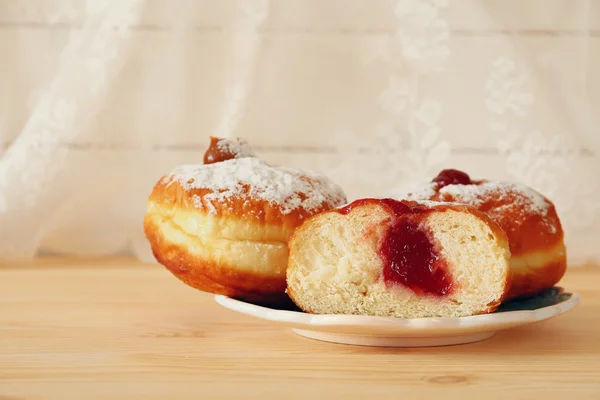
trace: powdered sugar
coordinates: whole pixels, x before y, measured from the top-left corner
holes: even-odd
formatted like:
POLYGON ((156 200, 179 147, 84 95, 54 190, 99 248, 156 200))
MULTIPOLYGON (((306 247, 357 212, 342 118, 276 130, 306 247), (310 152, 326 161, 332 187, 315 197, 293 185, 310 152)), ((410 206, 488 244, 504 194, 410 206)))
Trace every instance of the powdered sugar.
POLYGON ((543 216, 547 215, 549 208, 549 204, 542 195, 525 186, 512 183, 487 182, 477 185, 449 185, 444 187, 439 190, 439 194, 449 194, 453 199, 474 204, 482 204, 485 200, 487 194, 493 194, 502 200, 510 195, 511 205, 515 206, 522 207, 528 212, 538 214, 543 216))
POLYGON ((551 204, 541 194, 526 186, 515 183, 495 182, 482 182, 477 184, 455 184, 446 186, 438 189, 438 183, 424 183, 420 185, 406 186, 394 192, 396 198, 420 201, 426 199, 437 201, 446 201, 464 203, 482 209, 495 221, 505 226, 523 223, 529 215, 538 215, 545 218, 543 223, 547 226, 548 232, 556 233, 558 220, 554 218, 547 218, 551 204))
POLYGON ((192 201, 195 207, 198 208, 203 208, 202 201, 201 197, 195 194, 192 197, 192 201))
POLYGON ((237 158, 255 157, 255 154, 247 142, 247 141, 241 138, 238 138, 234 140, 226 139, 221 139, 217 142, 217 146, 221 151, 225 153, 232 154, 237 158))
MULTIPOLYGON (((272 167, 256 157, 247 157, 234 159, 212 164, 186 165, 177 168, 166 178, 170 184, 177 182, 187 190, 200 189, 210 189, 212 193, 205 195, 203 199, 193 200, 196 207, 200 209, 213 202, 222 203, 233 197, 247 193, 250 197, 268 202, 279 206, 283 214, 287 214, 301 207, 310 212, 320 207, 324 204, 328 204, 334 207, 346 201, 345 196, 341 188, 322 175, 285 168, 272 167)), ((214 207, 206 206, 208 213, 216 213, 214 207)))
POLYGON ((204 202, 203 202, 201 197, 199 195, 195 194, 191 197, 194 205, 196 209, 202 209, 206 206, 207 209, 210 214, 216 214, 217 212, 216 208, 214 206, 210 200, 210 199, 204 202))

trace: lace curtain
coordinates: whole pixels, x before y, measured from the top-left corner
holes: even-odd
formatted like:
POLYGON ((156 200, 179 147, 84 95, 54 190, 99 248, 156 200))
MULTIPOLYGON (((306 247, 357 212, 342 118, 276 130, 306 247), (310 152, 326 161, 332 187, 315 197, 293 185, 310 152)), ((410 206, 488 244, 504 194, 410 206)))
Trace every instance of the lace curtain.
POLYGON ((437 0, 316 0, 94 1, 58 0, 22 1, 0 0, 0 256, 1 260, 25 259, 48 253, 77 256, 132 254, 148 262, 152 259, 141 229, 146 198, 157 178, 178 164, 200 162, 209 136, 244 136, 262 158, 274 163, 322 171, 342 185, 350 198, 383 195, 403 183, 430 178, 443 168, 461 168, 475 177, 521 181, 548 195, 556 204, 565 227, 571 266, 599 260, 600 190, 600 118, 600 3, 592 0, 457 1, 437 0))

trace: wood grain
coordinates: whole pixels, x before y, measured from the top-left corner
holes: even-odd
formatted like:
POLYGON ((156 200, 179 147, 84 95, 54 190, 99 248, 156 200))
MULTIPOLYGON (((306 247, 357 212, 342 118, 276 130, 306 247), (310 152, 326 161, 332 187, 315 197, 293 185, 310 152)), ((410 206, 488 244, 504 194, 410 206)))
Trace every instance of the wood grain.
POLYGON ((474 344, 441 348, 411 349, 366 348, 323 343, 298 337, 289 331, 218 307, 210 296, 186 287, 160 267, 137 264, 129 260, 96 261, 92 263, 48 260, 35 265, 0 267, 0 399, 182 399, 276 398, 303 399, 313 396, 320 398, 362 398, 395 399, 446 398, 526 399, 545 398, 600 399, 600 268, 572 268, 563 281, 563 286, 582 295, 582 304, 572 312, 548 321, 502 333, 487 341, 474 344))

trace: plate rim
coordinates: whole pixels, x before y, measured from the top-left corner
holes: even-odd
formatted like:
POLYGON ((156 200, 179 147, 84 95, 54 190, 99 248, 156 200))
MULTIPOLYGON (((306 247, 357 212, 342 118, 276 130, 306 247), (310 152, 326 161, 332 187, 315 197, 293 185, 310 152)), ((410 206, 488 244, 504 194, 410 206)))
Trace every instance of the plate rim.
POLYGON ((423 330, 436 329, 440 327, 465 328, 473 328, 491 325, 502 325, 514 323, 534 323, 561 315, 576 308, 582 302, 579 294, 575 292, 568 292, 572 294, 569 299, 559 303, 532 310, 516 310, 499 313, 483 314, 456 318, 448 317, 403 318, 360 315, 334 314, 310 314, 302 312, 289 310, 279 310, 238 300, 224 295, 214 295, 215 301, 224 308, 261 319, 279 323, 317 327, 356 326, 383 327, 390 328, 423 330))

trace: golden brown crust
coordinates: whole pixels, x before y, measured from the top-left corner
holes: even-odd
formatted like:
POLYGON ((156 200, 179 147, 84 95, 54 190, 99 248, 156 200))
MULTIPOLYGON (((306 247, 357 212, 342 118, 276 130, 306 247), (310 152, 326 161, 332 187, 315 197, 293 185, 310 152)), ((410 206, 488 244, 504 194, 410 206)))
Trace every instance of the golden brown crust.
POLYGON ((186 248, 165 238, 160 229, 151 218, 146 217, 144 221, 144 232, 150 243, 153 254, 157 261, 164 266, 176 277, 188 285, 199 290, 215 294, 220 294, 249 301, 265 303, 266 302, 277 302, 285 300, 285 291, 286 285, 285 276, 279 277, 266 276, 242 271, 227 265, 218 264, 213 261, 206 260, 192 253, 186 248))
MULTIPOLYGON (((514 202, 514 194, 509 193, 501 198, 499 194, 489 194, 483 203, 474 206, 479 210, 491 216, 506 233, 509 242, 511 253, 511 265, 515 264, 520 257, 526 257, 532 254, 546 253, 551 254, 556 247, 563 245, 564 233, 554 205, 547 199, 548 204, 547 215, 543 216, 538 213, 528 213, 518 218, 510 213, 498 215, 503 206, 514 202)), ((561 280, 566 270, 566 255, 557 260, 541 257, 543 261, 533 264, 528 269, 511 268, 512 274, 510 289, 506 299, 511 299, 521 297, 533 296, 553 286, 561 280)), ((438 194, 432 199, 446 201, 456 201, 452 196, 438 194)), ((520 212, 527 213, 526 209, 520 212)))
POLYGON ((187 285, 203 291, 263 303, 290 301, 285 294, 286 283, 284 270, 287 263, 287 240, 299 224, 308 217, 341 204, 346 200, 338 186, 317 175, 272 167, 253 157, 240 160, 228 160, 204 166, 189 166, 162 177, 155 185, 149 197, 144 229, 156 260, 187 285), (259 189, 236 178, 242 175, 247 182, 254 182, 254 167, 258 168, 256 177, 261 185, 259 189), (258 192, 269 190, 271 185, 277 196, 254 195, 258 192), (243 249, 249 250, 254 258, 246 257, 243 249), (302 188, 312 191, 304 193, 302 188))
POLYGON ((171 208, 196 212, 203 212, 202 210, 210 210, 212 214, 222 217, 233 217, 237 219, 243 219, 266 225, 282 225, 288 228, 294 229, 305 219, 313 215, 330 209, 339 204, 330 204, 324 201, 319 207, 309 210, 304 209, 301 205, 286 213, 281 210, 283 206, 253 197, 249 193, 249 186, 243 185, 245 190, 238 195, 216 201, 207 200, 207 196, 215 193, 215 191, 207 188, 185 188, 178 180, 171 180, 164 177, 155 186, 148 200, 160 205, 165 208, 171 208), (198 201, 203 205, 199 211, 198 201))
MULTIPOLYGON (((507 191, 486 191, 484 195, 478 196, 474 202, 465 202, 462 198, 446 193, 438 192, 428 200, 464 203, 476 208, 490 216, 494 221, 498 223, 508 236, 512 256, 518 256, 552 248, 563 241, 563 230, 554 205, 550 200, 544 197, 547 204, 547 211, 544 215, 534 212, 529 212, 524 208, 516 207, 520 193, 507 191), (508 209, 507 205, 513 206, 508 209)), ((489 181, 478 181, 474 183, 480 185, 489 181)))
POLYGON ((507 299, 511 299, 525 297, 533 296, 545 290, 554 286, 564 275, 566 271, 566 253, 564 255, 553 261, 537 265, 533 268, 521 270, 513 269, 512 276, 511 287, 507 299))

